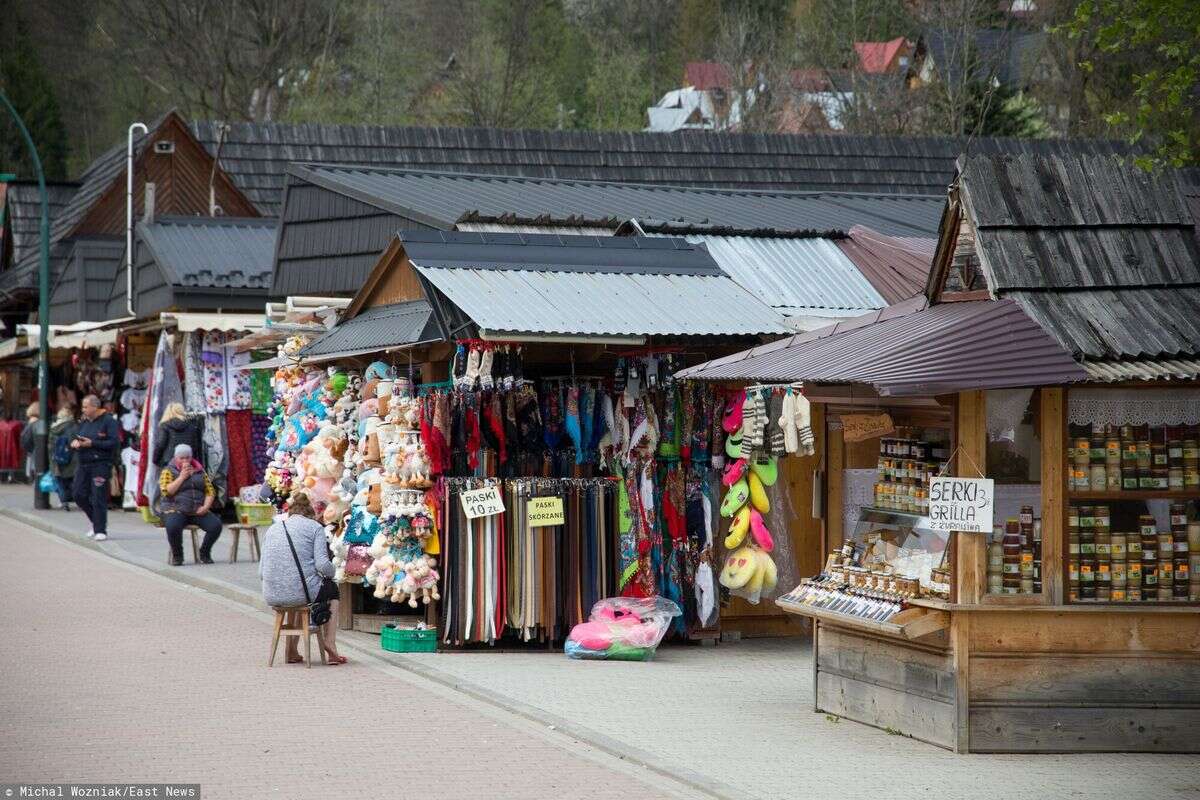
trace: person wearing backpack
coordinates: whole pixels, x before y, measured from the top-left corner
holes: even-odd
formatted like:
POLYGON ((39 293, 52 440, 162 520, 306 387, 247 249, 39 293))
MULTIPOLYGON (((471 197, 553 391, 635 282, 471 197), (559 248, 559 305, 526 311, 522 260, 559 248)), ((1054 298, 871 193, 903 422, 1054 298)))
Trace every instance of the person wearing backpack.
POLYGON ((49 434, 49 443, 51 454, 50 470, 57 482, 57 492, 65 510, 70 510, 71 488, 77 464, 76 452, 70 446, 72 439, 77 435, 79 427, 71 407, 64 405, 57 412, 49 434))

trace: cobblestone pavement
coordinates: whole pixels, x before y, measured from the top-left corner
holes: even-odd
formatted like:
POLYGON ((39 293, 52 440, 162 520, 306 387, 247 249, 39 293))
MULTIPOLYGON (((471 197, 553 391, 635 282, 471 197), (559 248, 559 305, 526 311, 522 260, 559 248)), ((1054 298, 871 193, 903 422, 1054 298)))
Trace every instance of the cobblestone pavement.
MULTIPOLYGON (((503 707, 544 730, 553 725, 557 731, 727 798, 867 798, 928 796, 1019 798, 1118 798, 1143 793, 1146 776, 1153 776, 1154 794, 1160 800, 1200 796, 1200 757, 1133 754, 1037 756, 958 756, 935 747, 847 721, 812 713, 810 650, 799 640, 749 640, 712 648, 664 646, 650 664, 567 661, 560 653, 531 652, 383 655, 389 661, 460 696, 503 707)), ((243 602, 257 603, 257 580, 253 563, 167 568, 162 534, 131 515, 114 514, 113 539, 97 547, 117 558, 147 566, 175 580, 198 584, 243 602)), ((61 531, 79 529, 79 520, 56 511, 38 517, 38 523, 61 531)), ((339 643, 378 654, 377 636, 339 633, 339 643)), ((0 487, 0 505, 28 509, 27 490, 18 497, 0 487)), ((223 539, 214 552, 220 561, 227 558, 229 546, 223 539)))
POLYGON ((367 657, 340 667, 264 666, 271 634, 267 616, 9 521, 0 526, 0 582, 6 595, 0 630, 0 781, 74 781, 199 782, 206 798, 285 798, 404 794, 405 779, 417 781, 414 794, 431 797, 536 798, 582 796, 606 798, 697 796, 677 783, 625 763, 589 745, 367 657))

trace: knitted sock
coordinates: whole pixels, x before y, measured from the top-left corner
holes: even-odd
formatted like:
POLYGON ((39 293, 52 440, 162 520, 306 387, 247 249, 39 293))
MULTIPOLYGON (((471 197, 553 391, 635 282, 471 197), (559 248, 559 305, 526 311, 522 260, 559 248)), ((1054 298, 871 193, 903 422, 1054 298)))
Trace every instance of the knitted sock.
POLYGON ((785 454, 785 445, 784 432, 780 424, 780 420, 783 415, 783 406, 784 400, 782 395, 773 393, 770 402, 767 423, 770 436, 768 444, 770 453, 777 456, 785 454))

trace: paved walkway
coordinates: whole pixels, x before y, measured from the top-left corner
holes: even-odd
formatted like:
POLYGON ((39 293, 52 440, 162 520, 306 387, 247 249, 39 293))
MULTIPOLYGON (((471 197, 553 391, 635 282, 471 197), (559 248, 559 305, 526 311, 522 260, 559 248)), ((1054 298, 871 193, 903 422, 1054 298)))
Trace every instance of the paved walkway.
MULTIPOLYGON (((810 650, 798 640, 753 640, 712 648, 664 646, 655 661, 646 664, 569 661, 556 653, 383 654, 387 661, 463 697, 503 708, 543 730, 554 730, 712 793, 729 798, 871 798, 923 795, 932 792, 974 797, 989 793, 998 798, 1118 798, 1144 793, 1145 777, 1153 774, 1156 799, 1200 797, 1200 757, 1141 755, 962 756, 874 729, 812 712, 810 650)), ((258 603, 255 564, 167 567, 162 533, 118 512, 111 527, 115 538, 94 548, 245 603, 258 603)), ((379 653, 377 636, 339 633, 339 644, 355 649, 348 653, 379 653)), ((50 512, 38 515, 37 523, 60 531, 80 529, 81 516, 50 512)), ((28 492, 17 497, 0 488, 0 505, 28 509, 28 492)), ((229 545, 221 542, 214 555, 226 559, 229 545)))
POLYGON ((205 798, 282 798, 351 795, 516 798, 585 796, 598 798, 685 797, 696 793, 568 737, 368 657, 340 667, 263 666, 271 635, 267 617, 203 591, 191 589, 15 522, 0 526, 0 581, 5 595, 0 634, 0 781, 108 782, 199 782, 205 798))

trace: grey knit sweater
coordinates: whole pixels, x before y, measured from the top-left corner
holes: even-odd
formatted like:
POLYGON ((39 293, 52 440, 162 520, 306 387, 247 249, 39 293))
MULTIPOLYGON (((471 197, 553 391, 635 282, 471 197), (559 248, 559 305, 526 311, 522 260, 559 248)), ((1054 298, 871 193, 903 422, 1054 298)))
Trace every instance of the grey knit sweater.
MULTIPOLYGON (((276 521, 267 531, 261 544, 261 555, 259 574, 262 579, 264 600, 272 606, 304 605, 306 601, 285 532, 284 522, 276 521)), ((329 558, 325 530, 318 522, 309 518, 291 515, 284 518, 303 571, 311 598, 315 601, 320 585, 320 576, 333 577, 335 569, 329 558)))

